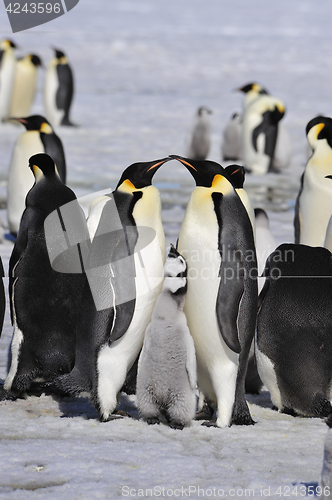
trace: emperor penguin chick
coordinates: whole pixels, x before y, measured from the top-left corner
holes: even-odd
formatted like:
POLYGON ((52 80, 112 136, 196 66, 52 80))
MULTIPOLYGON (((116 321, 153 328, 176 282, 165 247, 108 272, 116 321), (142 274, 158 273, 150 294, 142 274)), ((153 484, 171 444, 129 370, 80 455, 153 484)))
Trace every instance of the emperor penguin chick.
POLYGON ((196 363, 194 343, 189 331, 185 315, 183 311, 187 286, 187 267, 184 259, 172 245, 164 269, 165 278, 162 291, 156 303, 151 322, 147 328, 142 351, 139 359, 137 381, 137 402, 140 413, 144 420, 149 424, 159 423, 161 415, 165 417, 170 427, 176 429, 181 429, 185 426, 189 425, 195 414, 196 402, 196 363))

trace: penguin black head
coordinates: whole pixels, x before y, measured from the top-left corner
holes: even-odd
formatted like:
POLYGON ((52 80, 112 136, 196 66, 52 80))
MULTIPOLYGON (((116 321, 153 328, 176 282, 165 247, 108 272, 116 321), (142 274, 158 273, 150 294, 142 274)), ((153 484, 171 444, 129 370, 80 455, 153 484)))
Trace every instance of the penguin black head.
POLYGON ((17 46, 13 41, 9 39, 7 39, 3 40, 0 44, 1 48, 6 48, 10 47, 13 48, 17 48, 17 46))
POLYGON ((33 64, 37 67, 39 66, 43 66, 42 62, 39 56, 34 54, 30 54, 30 59, 32 63, 33 64))
POLYGON ((42 177, 51 178, 57 175, 55 164, 52 158, 48 155, 44 153, 39 153, 34 155, 29 158, 29 167, 32 171, 37 181, 42 177))
POLYGON ((228 174, 224 168, 219 164, 213 161, 209 160, 195 160, 186 158, 176 155, 170 155, 170 159, 175 159, 182 163, 187 169, 191 174, 195 180, 197 186, 205 187, 209 188, 212 187, 214 179, 216 175, 220 175, 227 178, 231 182, 228 174))
POLYGON ((226 171, 232 184, 235 189, 243 188, 245 177, 245 170, 243 166, 235 165, 237 164, 233 164, 226 167, 225 166, 225 171, 226 171))
POLYGON ((129 184, 131 188, 137 189, 141 189, 148 186, 152 185, 152 179, 154 175, 157 171, 163 164, 172 158, 168 157, 163 159, 147 162, 135 163, 126 168, 123 173, 117 185, 116 190, 124 183, 129 184))
POLYGON ((318 116, 308 122, 306 129, 306 133, 310 146, 314 149, 314 144, 317 140, 321 140, 326 139, 331 148, 332 146, 332 119, 328 117, 318 116))
POLYGON ((30 115, 32 116, 21 118, 11 117, 10 120, 16 121, 23 124, 28 131, 39 131, 45 133, 50 133, 54 132, 50 124, 45 117, 44 117, 40 115, 30 115))
POLYGON ((55 53, 55 55, 57 59, 61 59, 62 57, 66 57, 65 53, 62 51, 55 48, 53 48, 53 49, 55 53))
POLYGON ((202 106, 198 108, 197 113, 198 116, 201 116, 205 114, 212 114, 212 110, 209 108, 205 106, 202 106))
POLYGON ((255 83, 250 83, 245 85, 242 87, 235 89, 238 91, 245 93, 252 91, 259 93, 257 94, 266 95, 270 93, 262 86, 258 83, 257 83, 253 82, 255 83))
POLYGON ((184 295, 187 290, 187 265, 185 260, 183 256, 177 251, 175 247, 171 244, 164 268, 164 273, 165 279, 163 289, 170 291, 174 295, 184 295))

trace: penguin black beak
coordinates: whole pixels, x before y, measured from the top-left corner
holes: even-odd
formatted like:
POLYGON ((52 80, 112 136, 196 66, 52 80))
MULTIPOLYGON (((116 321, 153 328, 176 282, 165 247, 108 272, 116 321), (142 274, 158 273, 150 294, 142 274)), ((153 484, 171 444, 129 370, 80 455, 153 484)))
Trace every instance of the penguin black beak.
POLYGON ((327 175, 329 176, 325 176, 325 178, 330 179, 332 179, 332 175, 327 175))
POLYGON ((179 161, 184 165, 191 168, 197 172, 197 170, 190 162, 190 160, 180 156, 176 155, 169 155, 170 160, 171 159, 174 159, 179 161))
POLYGON ((147 171, 148 172, 155 168, 159 168, 162 165, 168 161, 170 161, 171 158, 169 157, 167 157, 158 161, 150 167, 147 171))
POLYGON ((13 121, 18 122, 23 124, 27 124, 27 120, 23 118, 11 117, 10 118, 9 116, 8 121, 13 121))

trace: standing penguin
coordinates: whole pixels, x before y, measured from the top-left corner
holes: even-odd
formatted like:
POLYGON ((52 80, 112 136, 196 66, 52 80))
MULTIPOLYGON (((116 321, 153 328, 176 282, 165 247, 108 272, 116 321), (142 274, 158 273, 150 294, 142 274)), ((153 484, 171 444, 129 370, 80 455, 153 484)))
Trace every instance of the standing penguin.
POLYGON ((242 155, 244 164, 247 170, 254 174, 265 174, 273 170, 273 163, 278 131, 278 123, 284 115, 285 111, 285 106, 281 100, 269 95, 263 95, 252 102, 245 106, 243 116, 242 145, 242 155))
POLYGON ((15 143, 9 168, 7 192, 7 213, 9 229, 12 234, 16 235, 18 231, 22 214, 25 207, 25 198, 34 183, 34 178, 32 172, 25 167, 31 155, 43 152, 52 157, 55 163, 61 179, 65 184, 66 180, 66 165, 64 151, 62 143, 60 139, 54 132, 50 124, 43 116, 37 115, 24 118, 12 118, 11 120, 15 121, 24 125, 27 130, 19 136, 15 143))
POLYGON ((266 109, 271 110, 275 102, 283 112, 285 108, 283 103, 272 96, 269 93, 263 86, 256 82, 245 85, 237 90, 244 93, 243 108, 243 115, 238 125, 237 129, 233 129, 233 142, 236 142, 236 132, 240 135, 239 140, 241 145, 238 157, 233 159, 248 161, 253 163, 254 167, 253 173, 280 172, 289 166, 292 154, 292 149, 291 140, 288 131, 282 126, 280 126, 278 113, 266 114, 266 109), (263 142, 263 137, 265 133, 265 153, 272 159, 269 163, 268 170, 266 170, 267 159, 260 158, 250 149, 254 148, 261 156, 264 148, 258 144, 256 135, 263 134, 259 141, 263 142), (244 131, 244 115, 248 116, 249 108, 252 115, 249 121, 246 121, 246 131, 244 131), (258 104, 259 98, 264 98, 260 107, 258 104), (263 111, 264 115, 260 118, 256 115, 262 114, 263 111), (251 129, 258 127, 255 132, 251 129), (249 136, 247 135, 249 126, 249 136), (247 153, 243 152, 246 148, 247 153), (250 107, 255 103, 251 109, 250 107))
POLYGON ((0 120, 5 121, 9 116, 9 112, 11 101, 12 92, 15 73, 16 61, 14 51, 16 47, 15 43, 10 40, 6 39, 0 43, 0 120))
POLYGON ((31 108, 35 95, 37 83, 38 67, 42 66, 41 58, 34 54, 29 54, 18 60, 16 64, 16 68, 10 107, 9 116, 14 117, 24 117, 29 116, 31 108))
POLYGON ((213 112, 208 108, 204 106, 199 107, 195 116, 195 120, 189 138, 186 155, 190 158, 200 160, 206 159, 209 153, 211 144, 211 127, 209 114, 210 116, 213 112))
POLYGON ((332 171, 332 119, 322 116, 318 116, 308 122, 306 129, 306 133, 308 142, 313 151, 312 155, 308 161, 301 179, 301 185, 296 202, 294 223, 295 231, 295 243, 299 243, 312 246, 323 246, 328 224, 332 213, 332 183, 331 179, 332 171))
POLYGON ((59 379, 58 386, 74 394, 79 394, 84 391, 90 392, 92 402, 98 410, 101 422, 115 418, 112 414, 116 409, 118 395, 124 383, 127 374, 134 363, 142 347, 145 331, 150 321, 154 306, 162 286, 165 255, 165 242, 161 219, 161 203, 159 191, 151 184, 154 173, 170 158, 165 158, 157 161, 133 164, 123 172, 115 191, 95 204, 89 217, 90 221, 91 248, 88 261, 87 280, 82 301, 82 310, 81 321, 78 328, 78 334, 75 366, 70 374, 59 379), (94 211, 99 215, 94 217, 94 211))
POLYGON ((266 281, 261 294, 262 302, 258 313, 257 322, 256 354, 258 373, 270 392, 272 402, 280 411, 297 413, 306 416, 323 417, 332 412, 331 399, 332 363, 332 341, 331 337, 332 319, 331 307, 332 291, 332 255, 326 248, 292 244, 282 244, 268 258, 265 270, 266 281))
POLYGON ((226 172, 219 164, 209 161, 195 161, 177 156, 172 156, 185 166, 195 179, 196 186, 189 201, 179 236, 178 251, 186 258, 188 269, 188 288, 184 310, 186 314, 189 328, 194 340, 197 359, 198 385, 213 411, 218 406, 216 425, 220 427, 228 426, 232 423, 248 425, 253 423, 245 398, 244 391, 245 378, 250 347, 254 334, 257 305, 257 267, 252 226, 246 210, 231 183, 226 172))
POLYGON ((35 183, 26 198, 26 208, 23 214, 20 228, 9 265, 11 313, 14 330, 10 350, 8 374, 3 387, 7 390, 20 392, 28 390, 34 381, 52 382, 59 374, 69 372, 74 365, 75 355, 76 329, 84 276, 82 267, 82 263, 86 257, 86 246, 88 239, 85 217, 72 190, 63 184, 57 173, 54 162, 51 157, 45 154, 36 154, 29 159, 29 166, 35 176, 35 183), (70 245, 71 237, 68 230, 71 226, 75 228, 75 234, 82 243, 70 245), (70 205, 70 217, 65 221, 64 217, 69 211, 61 207, 70 205), (49 235, 47 240, 46 235, 47 226, 49 235))
POLYGON ((171 428, 182 429, 185 425, 189 425, 195 415, 196 403, 196 363, 194 343, 189 330, 183 309, 187 287, 187 282, 186 278, 187 270, 185 261, 172 245, 165 264, 164 273, 165 278, 161 294, 158 298, 152 316, 151 322, 146 330, 143 347, 139 360, 137 379, 137 403, 140 414, 147 423, 151 424, 160 423, 160 417, 164 415, 171 428))
POLYGON ((236 161, 242 159, 242 145, 241 141, 242 135, 242 116, 238 113, 234 113, 229 120, 226 125, 222 135, 221 152, 221 156, 224 161, 236 161))
POLYGON ((65 125, 66 126, 74 126, 69 117, 74 91, 74 81, 73 72, 64 52, 54 48, 55 56, 50 62, 46 74, 44 92, 44 99, 45 113, 47 118, 53 126, 65 125))

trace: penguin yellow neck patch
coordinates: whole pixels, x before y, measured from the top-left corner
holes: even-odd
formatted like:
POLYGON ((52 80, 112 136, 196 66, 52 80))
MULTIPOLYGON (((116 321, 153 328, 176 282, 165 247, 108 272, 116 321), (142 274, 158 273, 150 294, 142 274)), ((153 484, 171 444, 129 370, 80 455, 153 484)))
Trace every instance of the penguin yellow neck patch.
POLYGON ((36 181, 37 182, 43 178, 44 176, 43 172, 42 171, 37 165, 33 165, 32 167, 33 173, 35 177, 36 181))
POLYGON ((40 128, 40 131, 41 133, 50 134, 53 132, 52 128, 48 123, 44 122, 43 122, 40 128))
POLYGON ((223 176, 219 174, 218 174, 214 176, 211 186, 211 189, 215 190, 224 194, 225 195, 233 193, 234 191, 233 187, 229 181, 223 176))
POLYGON ((118 189, 122 190, 120 191, 130 192, 130 193, 137 189, 129 179, 126 179, 119 187, 118 189))

